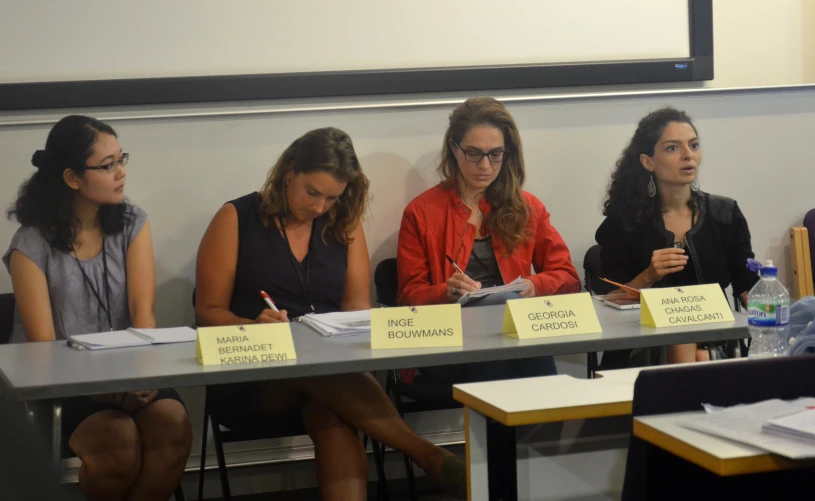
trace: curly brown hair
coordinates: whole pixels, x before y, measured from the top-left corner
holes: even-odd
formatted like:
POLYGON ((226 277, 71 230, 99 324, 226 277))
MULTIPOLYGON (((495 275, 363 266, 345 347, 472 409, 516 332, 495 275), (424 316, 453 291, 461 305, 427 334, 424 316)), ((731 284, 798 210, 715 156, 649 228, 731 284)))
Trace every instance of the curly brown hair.
MULTIPOLYGON (((361 221, 369 202, 369 181, 362 171, 350 137, 342 130, 330 127, 310 131, 294 141, 282 154, 272 168, 261 190, 260 217, 266 226, 272 227, 275 217, 287 215, 288 211, 285 189, 285 175, 290 172, 296 174, 316 172, 326 172, 343 182, 347 183, 345 190, 328 212, 328 222, 324 227, 324 232, 330 229, 337 241, 345 245, 352 241, 350 235, 352 231, 361 221)), ((325 232, 321 237, 325 240, 325 232)))
POLYGON ((515 247, 530 240, 533 236, 529 224, 532 212, 522 195, 522 189, 525 178, 525 171, 520 134, 512 116, 501 102, 491 97, 475 97, 466 100, 451 113, 437 170, 444 184, 452 185, 460 174, 452 146, 461 142, 466 134, 474 127, 485 125, 498 129, 504 135, 505 151, 501 168, 497 177, 486 190, 485 197, 492 210, 482 223, 485 231, 500 238, 508 254, 513 252, 515 247))
MULTIPOLYGON (((674 123, 686 123, 696 130, 689 116, 683 111, 670 107, 665 107, 652 112, 641 119, 631 140, 618 159, 608 187, 607 197, 603 206, 603 215, 608 216, 616 216, 634 224, 658 221, 662 216, 662 202, 658 192, 654 197, 648 197, 647 188, 651 175, 643 166, 640 159, 642 153, 653 157, 656 144, 669 124, 674 123)), ((688 205, 695 214, 698 209, 698 196, 693 192, 688 205)))

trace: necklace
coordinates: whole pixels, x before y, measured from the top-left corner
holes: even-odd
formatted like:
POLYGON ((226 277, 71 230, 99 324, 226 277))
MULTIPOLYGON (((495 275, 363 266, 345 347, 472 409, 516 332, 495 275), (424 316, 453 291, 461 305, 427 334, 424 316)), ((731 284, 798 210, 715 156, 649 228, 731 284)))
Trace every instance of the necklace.
POLYGON ((475 204, 475 207, 471 204, 467 202, 462 199, 462 200, 466 206, 470 208, 476 215, 479 220, 483 219, 483 213, 477 208, 479 204, 475 204))

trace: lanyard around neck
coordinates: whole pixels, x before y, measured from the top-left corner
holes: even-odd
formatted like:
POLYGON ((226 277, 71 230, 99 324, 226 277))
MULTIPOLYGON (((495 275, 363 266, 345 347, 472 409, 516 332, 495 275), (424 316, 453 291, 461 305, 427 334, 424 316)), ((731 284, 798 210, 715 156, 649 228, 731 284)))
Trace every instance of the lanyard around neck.
POLYGON ((311 232, 308 246, 307 253, 304 259, 306 268, 304 277, 300 264, 293 252, 282 218, 278 218, 280 228, 287 246, 291 263, 300 282, 303 295, 303 300, 309 303, 309 306, 312 312, 316 311, 313 305, 309 299, 310 271, 312 243, 314 239, 316 224, 312 222, 311 232))
POLYGON ((85 271, 76 253, 75 249, 73 249, 73 255, 82 274, 85 283, 96 299, 100 307, 106 315, 110 330, 113 331, 112 318, 110 304, 110 288, 106 255, 105 238, 103 234, 102 243, 102 249, 104 276, 106 301, 103 303, 100 293, 94 285, 85 271))

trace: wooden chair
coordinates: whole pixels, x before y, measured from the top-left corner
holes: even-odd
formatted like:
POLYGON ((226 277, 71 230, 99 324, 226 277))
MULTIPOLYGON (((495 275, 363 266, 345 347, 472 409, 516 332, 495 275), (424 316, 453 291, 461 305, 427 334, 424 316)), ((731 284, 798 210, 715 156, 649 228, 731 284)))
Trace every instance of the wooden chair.
POLYGON ((806 296, 815 295, 813 288, 813 280, 811 254, 809 233, 807 227, 792 227, 790 231, 790 260, 792 264, 793 274, 793 283, 790 291, 792 297, 796 300, 806 296))

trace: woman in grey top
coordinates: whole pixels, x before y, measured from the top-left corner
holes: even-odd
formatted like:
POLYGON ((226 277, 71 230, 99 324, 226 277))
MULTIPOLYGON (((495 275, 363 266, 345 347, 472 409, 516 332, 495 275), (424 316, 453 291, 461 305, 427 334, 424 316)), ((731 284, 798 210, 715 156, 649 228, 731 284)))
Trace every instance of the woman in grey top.
MULTIPOLYGON (((45 150, 36 151, 31 161, 38 171, 22 185, 18 199, 7 214, 21 224, 2 260, 10 272, 17 306, 12 341, 16 342, 65 340, 70 335, 139 327, 154 328, 155 276, 150 228, 144 211, 124 201, 125 169, 129 155, 123 152, 113 128, 97 120, 81 116, 68 116, 59 121, 49 133, 45 150)), ((168 499, 180 481, 191 446, 191 428, 187 411, 173 390, 153 390, 68 399, 63 408, 63 433, 71 450, 83 461, 79 474, 79 485, 87 499, 122 500, 168 499)))

